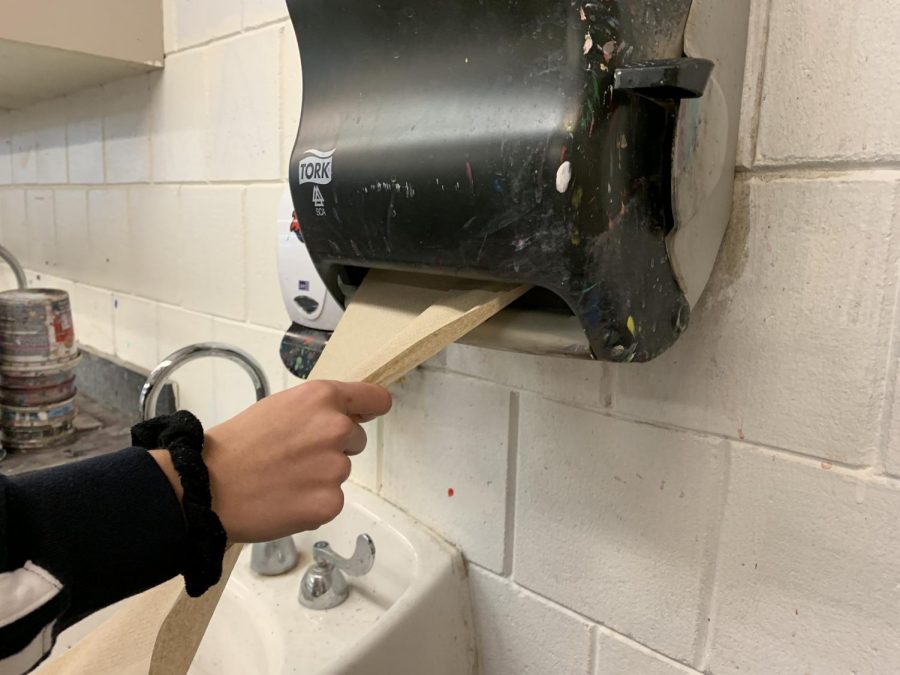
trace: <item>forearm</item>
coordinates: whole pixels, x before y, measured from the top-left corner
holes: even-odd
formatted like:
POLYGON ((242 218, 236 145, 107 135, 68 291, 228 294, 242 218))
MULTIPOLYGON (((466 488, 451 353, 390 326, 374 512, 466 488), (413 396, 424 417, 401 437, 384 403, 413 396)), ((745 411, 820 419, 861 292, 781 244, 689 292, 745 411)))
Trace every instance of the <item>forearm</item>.
POLYGON ((26 636, 36 630, 55 634, 94 611, 166 581, 182 571, 186 533, 179 501, 167 471, 165 458, 134 447, 111 455, 12 478, 0 478, 0 591, 9 597, 0 597, 0 661, 17 652, 26 636), (19 612, 39 618, 26 626, 11 610, 13 597, 20 603, 19 612), (23 578, 37 585, 33 589, 22 583, 23 578))

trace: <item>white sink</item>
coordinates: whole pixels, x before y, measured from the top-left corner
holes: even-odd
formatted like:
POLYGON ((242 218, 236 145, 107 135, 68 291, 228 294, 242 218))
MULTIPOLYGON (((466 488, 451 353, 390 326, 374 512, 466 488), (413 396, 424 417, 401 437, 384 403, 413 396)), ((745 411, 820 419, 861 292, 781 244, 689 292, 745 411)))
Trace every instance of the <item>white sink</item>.
MULTIPOLYGON (((250 547, 244 549, 189 672, 193 675, 270 675, 292 673, 307 675, 398 675, 425 673, 432 675, 465 675, 474 673, 475 653, 465 567, 459 552, 441 540, 408 515, 362 488, 347 484, 345 509, 338 519, 315 532, 294 536, 302 558, 296 571, 277 577, 260 577, 249 570, 250 547), (352 589, 347 602, 330 610, 314 611, 302 607, 297 600, 302 574, 312 561, 310 552, 315 541, 327 540, 338 553, 349 557, 359 533, 371 534, 377 550, 373 571, 361 578, 348 577, 352 589)), ((115 612, 111 607, 62 633, 54 654, 64 651, 115 612)))

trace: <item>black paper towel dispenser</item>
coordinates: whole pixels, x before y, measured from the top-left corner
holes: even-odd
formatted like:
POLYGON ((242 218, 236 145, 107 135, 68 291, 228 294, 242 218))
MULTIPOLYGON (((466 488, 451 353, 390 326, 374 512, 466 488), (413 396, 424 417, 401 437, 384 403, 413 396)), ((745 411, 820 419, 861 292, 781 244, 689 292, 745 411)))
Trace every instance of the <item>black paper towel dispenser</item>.
MULTIPOLYGON (((708 279, 730 215, 749 0, 443 0, 437 3, 420 0, 287 0, 300 48, 303 80, 301 123, 290 166, 290 186, 296 218, 291 235, 302 241, 329 294, 341 304, 370 268, 384 268, 533 284, 537 290, 468 337, 470 342, 503 348, 620 361, 648 361, 668 348, 682 333, 708 279)), ((281 269, 283 285, 310 283, 292 270, 281 269)))

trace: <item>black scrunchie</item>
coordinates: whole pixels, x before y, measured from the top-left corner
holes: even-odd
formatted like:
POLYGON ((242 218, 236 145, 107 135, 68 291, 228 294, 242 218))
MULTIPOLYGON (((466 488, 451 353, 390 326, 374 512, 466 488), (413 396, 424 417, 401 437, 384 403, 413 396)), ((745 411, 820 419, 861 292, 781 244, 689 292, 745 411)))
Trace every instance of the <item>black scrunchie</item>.
POLYGON ((212 501, 208 471, 201 454, 204 443, 204 430, 199 420, 188 411, 180 411, 170 415, 161 416, 141 423, 131 428, 133 446, 149 449, 167 449, 171 456, 174 467, 180 477, 183 490, 182 505, 188 533, 187 552, 183 573, 187 594, 192 597, 199 597, 220 580, 222 572, 222 563, 227 540, 227 536, 219 518, 212 510, 212 501))

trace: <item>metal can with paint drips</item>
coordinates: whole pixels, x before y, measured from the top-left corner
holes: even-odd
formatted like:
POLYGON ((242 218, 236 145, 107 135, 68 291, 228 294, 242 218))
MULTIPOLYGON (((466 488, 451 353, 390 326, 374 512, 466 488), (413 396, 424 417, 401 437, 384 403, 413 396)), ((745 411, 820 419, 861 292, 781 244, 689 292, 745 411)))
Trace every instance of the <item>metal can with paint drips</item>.
POLYGON ((0 293, 0 438, 4 447, 21 450, 35 449, 57 444, 74 434, 75 402, 75 369, 81 357, 76 343, 69 297, 65 291, 53 289, 20 289, 0 293))

